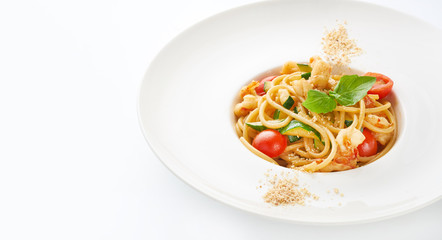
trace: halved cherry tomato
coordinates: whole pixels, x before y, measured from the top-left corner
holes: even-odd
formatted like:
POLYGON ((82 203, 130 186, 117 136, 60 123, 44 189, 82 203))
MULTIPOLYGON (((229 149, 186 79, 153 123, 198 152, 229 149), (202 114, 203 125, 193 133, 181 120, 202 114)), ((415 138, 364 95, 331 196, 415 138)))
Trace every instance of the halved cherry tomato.
POLYGON ((287 146, 287 138, 279 132, 270 128, 259 133, 254 139, 251 145, 261 152, 272 158, 276 157, 283 153, 285 149, 287 146))
POLYGON ((257 94, 257 95, 262 96, 266 93, 264 90, 264 84, 265 82, 269 82, 273 80, 273 79, 277 77, 275 76, 270 76, 263 78, 260 82, 260 83, 258 87, 257 86, 255 90, 257 94))
POLYGON ((393 86, 393 81, 388 77, 384 75, 379 73, 368 72, 363 76, 369 76, 376 77, 376 81, 372 87, 368 92, 368 94, 376 94, 380 97, 378 98, 381 99, 388 95, 391 91, 393 86))
POLYGON ((365 128, 364 127, 363 134, 365 137, 365 139, 357 148, 359 152, 359 155, 363 157, 368 157, 376 154, 377 152, 377 142, 373 135, 372 135, 371 131, 365 128))

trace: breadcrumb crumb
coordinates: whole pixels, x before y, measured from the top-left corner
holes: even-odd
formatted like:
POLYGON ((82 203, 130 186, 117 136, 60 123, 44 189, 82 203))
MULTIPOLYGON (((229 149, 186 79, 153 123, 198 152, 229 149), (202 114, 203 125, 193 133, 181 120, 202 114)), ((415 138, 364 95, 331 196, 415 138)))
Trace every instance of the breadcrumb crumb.
POLYGON ((282 205, 292 205, 296 204, 305 205, 305 198, 311 196, 311 193, 305 188, 298 188, 298 181, 296 178, 290 179, 285 178, 278 180, 275 184, 263 197, 266 202, 271 204, 275 206, 282 205))
POLYGON ((305 205, 307 198, 311 198, 314 200, 318 200, 320 196, 313 194, 306 188, 300 186, 298 178, 294 176, 287 173, 282 176, 266 174, 267 178, 268 176, 267 183, 271 186, 268 190, 263 196, 264 201, 271 204, 275 206, 284 205, 305 205))
POLYGON ((363 50, 357 46, 355 39, 349 39, 348 32, 344 25, 345 21, 344 24, 338 24, 337 28, 329 30, 326 30, 325 35, 322 39, 322 48, 325 55, 326 60, 338 66, 342 66, 347 65, 351 63, 351 57, 361 55, 363 50))

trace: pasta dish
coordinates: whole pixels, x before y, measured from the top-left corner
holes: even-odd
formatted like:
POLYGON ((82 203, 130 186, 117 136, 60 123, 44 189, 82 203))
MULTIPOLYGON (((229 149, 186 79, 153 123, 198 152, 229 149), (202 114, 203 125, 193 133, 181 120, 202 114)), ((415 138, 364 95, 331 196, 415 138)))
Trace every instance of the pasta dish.
POLYGON ((384 74, 369 72, 363 75, 332 75, 332 66, 327 62, 314 55, 307 64, 301 64, 291 61, 284 64, 278 73, 252 82, 240 89, 240 101, 234 106, 234 112, 236 119, 235 129, 241 141, 250 151, 269 162, 289 168, 301 169, 311 172, 327 172, 349 170, 368 164, 378 159, 391 149, 395 141, 397 132, 397 124, 392 104, 388 100, 394 82, 384 74))

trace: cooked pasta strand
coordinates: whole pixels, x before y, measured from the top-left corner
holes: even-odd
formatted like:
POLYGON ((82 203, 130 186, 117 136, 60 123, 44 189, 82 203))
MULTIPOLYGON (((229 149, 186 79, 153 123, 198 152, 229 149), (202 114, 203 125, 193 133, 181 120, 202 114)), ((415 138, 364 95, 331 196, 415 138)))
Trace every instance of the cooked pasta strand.
POLYGON ((315 113, 304 107, 303 103, 306 99, 308 91, 320 85, 317 89, 326 93, 334 88, 341 77, 331 76, 316 69, 314 83, 305 79, 301 68, 284 69, 283 74, 276 77, 266 85, 265 93, 259 95, 253 92, 256 84, 249 84, 245 91, 253 97, 243 97, 255 101, 251 104, 242 106, 257 106, 252 109, 237 109, 241 114, 245 112, 247 115, 238 116, 234 128, 241 141, 251 152, 271 163, 291 168, 300 169, 310 172, 320 172, 340 171, 362 166, 377 160, 384 155, 392 148, 397 137, 397 123, 392 103, 383 99, 379 100, 379 95, 371 94, 351 106, 343 106, 338 103, 334 110, 328 113, 315 113), (290 141, 278 157, 272 158, 257 150, 252 144, 254 138, 265 129, 273 129, 285 134, 282 129, 293 122, 297 124, 292 130, 290 141), (366 157, 359 156, 357 146, 366 138, 361 132, 363 128, 371 131, 379 140, 382 145, 382 149, 372 156, 366 157), (324 88, 324 82, 317 82, 325 76, 331 77, 329 88, 324 88), (256 128, 253 124, 258 124, 261 128, 256 128), (284 103, 290 99, 289 105, 284 103))

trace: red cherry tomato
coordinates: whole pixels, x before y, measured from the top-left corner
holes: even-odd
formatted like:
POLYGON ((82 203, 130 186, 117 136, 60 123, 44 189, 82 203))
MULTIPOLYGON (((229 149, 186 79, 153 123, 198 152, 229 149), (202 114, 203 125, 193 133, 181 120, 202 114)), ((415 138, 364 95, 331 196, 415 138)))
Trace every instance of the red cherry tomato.
POLYGON ((365 74, 365 76, 369 76, 376 77, 376 81, 373 86, 368 92, 368 94, 376 94, 380 97, 378 98, 381 99, 388 95, 391 91, 393 86, 393 81, 388 77, 382 74, 378 73, 369 72, 365 74))
POLYGON ((259 133, 254 139, 251 145, 261 152, 272 158, 276 157, 283 153, 285 149, 287 146, 287 141, 286 137, 279 132, 270 128, 259 133))
POLYGON ((372 135, 371 131, 365 128, 364 127, 363 134, 365 137, 365 139, 357 148, 359 152, 359 155, 363 157, 368 157, 376 154, 377 152, 377 142, 373 135, 372 135))
POLYGON ((260 83, 258 87, 257 86, 255 90, 257 94, 257 95, 262 96, 267 93, 264 90, 264 84, 265 82, 269 82, 273 80, 273 79, 277 77, 275 76, 270 76, 266 77, 260 81, 260 83))

